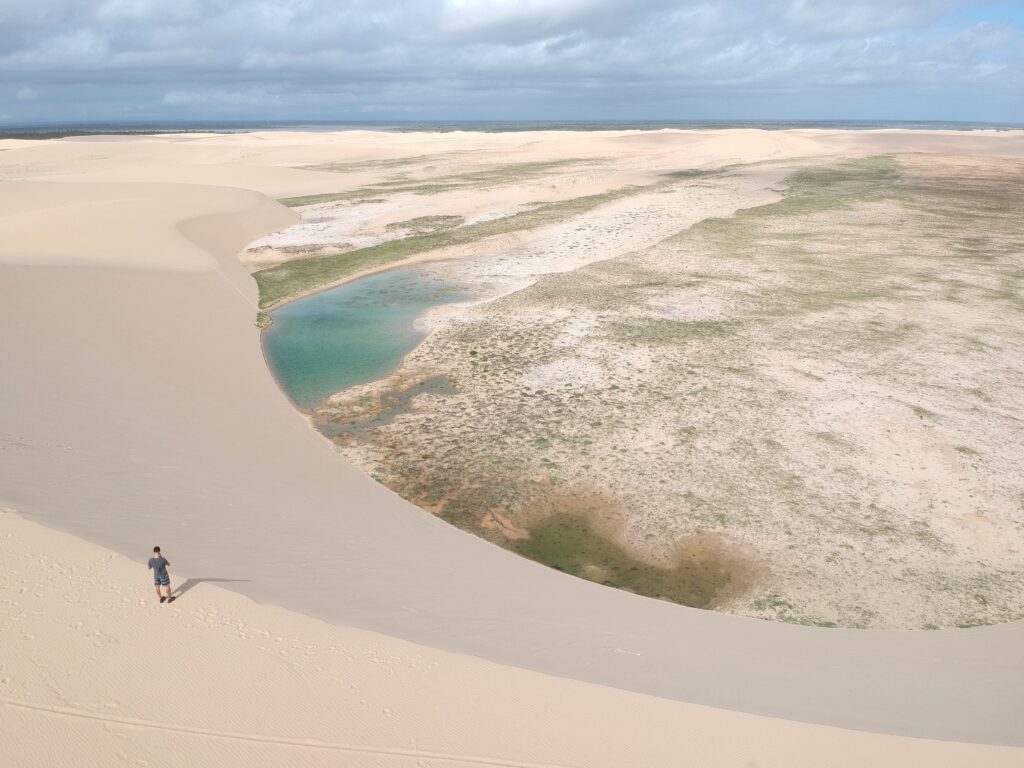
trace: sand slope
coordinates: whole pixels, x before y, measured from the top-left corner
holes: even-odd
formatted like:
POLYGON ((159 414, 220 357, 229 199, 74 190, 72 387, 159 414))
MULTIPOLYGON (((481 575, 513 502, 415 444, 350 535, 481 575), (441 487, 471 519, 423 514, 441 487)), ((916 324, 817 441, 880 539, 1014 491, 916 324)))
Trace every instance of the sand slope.
POLYGON ((5 765, 20 768, 94 765, 179 766, 522 766, 737 766, 862 765, 1007 766, 1020 764, 1021 750, 881 736, 781 721, 672 702, 508 668, 474 658, 425 648, 375 633, 341 628, 251 601, 203 580, 174 578, 184 591, 173 604, 160 606, 153 596, 145 566, 12 515, 0 513, 0 631, 4 639, 4 657, 0 664, 0 751, 5 765))
MULTIPOLYGON (((170 552, 177 572, 230 581, 223 586, 259 600, 336 622, 543 672, 675 699, 785 718, 895 734, 1002 744, 1022 744, 1019 715, 1024 709, 1023 625, 922 633, 835 631, 767 623, 681 608, 577 581, 499 550, 415 509, 345 464, 288 404, 264 366, 254 323, 255 288, 233 255, 243 244, 293 221, 293 214, 232 183, 281 195, 323 190, 320 177, 284 189, 275 156, 338 159, 358 137, 252 136, 195 139, 203 155, 184 155, 185 139, 153 139, 104 142, 102 162, 83 155, 90 142, 49 142, 1 153, 0 177, 89 179, 88 183, 3 182, 0 227, 0 502, 28 517, 142 559, 157 541, 170 552), (220 187, 182 185, 191 163, 220 187), (165 185, 153 196, 125 177, 146 177, 165 185), (222 149, 227 153, 215 172, 207 161, 222 149), (230 163, 231 147, 246 157, 230 163)), ((256 718, 247 731, 223 703, 205 729, 276 735, 273 714, 267 697, 251 692, 217 702, 246 702, 239 716, 256 718)), ((53 728, 39 711, 6 707, 2 747, 32 749, 9 735, 53 728)), ((173 666, 189 703, 209 681, 198 655, 178 648, 173 666)), ((148 660, 155 654, 148 635, 131 636, 134 613, 95 626, 148 660)), ((143 688, 146 661, 136 661, 137 677, 121 679, 93 702, 101 708, 143 688)), ((18 669, 46 672, 60 657, 17 645, 18 669)), ((734 156, 777 156, 789 142, 758 136, 749 151, 728 143, 734 156)), ((57 585, 29 607, 22 597, 9 615, 64 608, 57 585)), ((74 719, 77 745, 105 738, 102 721, 74 719)), ((351 744, 337 731, 289 731, 288 735, 351 744)), ((466 146, 497 151, 511 139, 469 137, 466 146)), ((292 683, 325 696, 324 681, 307 672, 292 683)), ((571 752, 521 753, 510 759, 569 760, 571 752)), ((146 576, 123 563, 113 581, 132 584, 146 576)), ((194 606, 183 599, 179 609, 153 621, 183 622, 194 606)), ((534 156, 560 151, 535 137, 518 135, 515 142, 540 145, 534 156)), ((142 611, 121 587, 102 598, 142 611)), ((161 718, 143 700, 125 719, 161 718)), ((586 687, 586 710, 610 691, 586 687)), ((236 595, 218 594, 217 601, 256 611, 236 595)), ((876 742, 891 755, 917 742, 876 742)), ((178 733, 174 740, 199 748, 200 735, 178 733)), ((310 621, 262 608, 285 624, 310 621)), ((448 721, 438 734, 465 731, 461 721, 448 721)), ((55 700, 33 694, 20 702, 48 706, 55 700)), ((611 733, 614 725, 596 718, 593 733, 611 733)), ((436 140, 446 151, 459 146, 456 136, 436 140)), ((22 577, 25 586, 39 579, 4 570, 5 579, 22 577)), ((818 731, 793 725, 793 740, 818 731)), ((621 719, 629 709, 615 702, 608 709, 621 719)), ((530 688, 530 708, 546 699, 530 688)), ((651 732, 670 737, 668 720, 651 732)), ((501 682, 527 673, 502 670, 501 682)), ((103 612, 87 601, 73 610, 103 612)), ((37 556, 51 544, 29 543, 37 556)), ((416 137, 418 152, 433 138, 416 137)), ((202 584, 188 598, 212 591, 202 584)), ((387 148, 390 136, 372 140, 387 148)))

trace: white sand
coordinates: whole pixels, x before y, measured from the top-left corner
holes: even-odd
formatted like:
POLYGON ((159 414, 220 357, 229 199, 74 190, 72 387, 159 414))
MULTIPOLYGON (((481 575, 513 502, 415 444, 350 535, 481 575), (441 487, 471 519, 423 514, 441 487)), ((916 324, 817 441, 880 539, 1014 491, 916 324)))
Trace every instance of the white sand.
POLYGON ((961 765, 1009 766, 1019 764, 1020 750, 875 735, 758 717, 669 701, 505 667, 476 658, 434 650, 375 633, 339 627, 252 601, 207 582, 189 582, 181 598, 166 606, 155 601, 145 568, 109 551, 0 512, 0 624, 5 650, 0 667, 0 752, 5 766, 136 765, 159 766, 634 766, 961 765))
MULTIPOLYGON (((1020 764, 1022 751, 915 741, 908 736, 1020 746, 1024 706, 1023 623, 948 633, 856 632, 781 625, 680 608, 579 581, 510 555, 421 513, 346 465, 286 402, 264 366, 254 322, 255 287, 233 255, 243 245, 296 219, 263 197, 331 191, 337 177, 286 167, 376 156, 469 150, 510 161, 579 156, 633 145, 638 153, 689 152, 702 163, 837 151, 873 151, 891 135, 905 151, 913 135, 731 132, 603 135, 378 135, 356 132, 0 143, 0 266, 0 502, 20 514, 140 559, 159 541, 181 575, 232 580, 222 586, 258 600, 328 620, 331 626, 201 583, 158 614, 144 570, 98 548, 4 515, 0 751, 11 765, 110 765, 117 752, 152 765, 315 764, 465 764, 408 750, 494 757, 501 764, 627 765, 1020 764), (472 656, 631 691, 635 694, 495 665, 472 656), (788 723, 691 705, 700 704, 803 721, 788 723), (436 651, 357 630, 353 625, 445 649, 436 651), (898 739, 804 724, 819 723, 901 735, 898 739), (336 746, 371 747, 339 758, 336 746), (153 641, 166 628, 175 639, 164 647, 153 641), (339 688, 339 676, 363 695, 339 688)), ((927 135, 926 142, 1021 155, 1021 135, 927 135)))

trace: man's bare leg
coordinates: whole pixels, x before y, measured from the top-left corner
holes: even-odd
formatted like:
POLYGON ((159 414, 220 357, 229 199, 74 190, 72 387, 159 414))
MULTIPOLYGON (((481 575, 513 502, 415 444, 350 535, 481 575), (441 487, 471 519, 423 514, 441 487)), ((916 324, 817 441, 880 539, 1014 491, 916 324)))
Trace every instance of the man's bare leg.
POLYGON ((162 601, 163 600, 163 596, 161 592, 161 588, 158 584, 155 589, 157 597, 162 601))
POLYGON ((169 581, 166 586, 167 592, 167 596, 169 602, 172 598, 172 587, 169 581))

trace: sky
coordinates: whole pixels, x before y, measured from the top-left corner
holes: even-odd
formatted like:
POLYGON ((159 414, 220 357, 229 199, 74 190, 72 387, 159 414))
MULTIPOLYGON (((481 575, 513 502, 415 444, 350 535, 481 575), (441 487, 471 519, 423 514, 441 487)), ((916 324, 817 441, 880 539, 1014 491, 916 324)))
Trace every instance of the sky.
POLYGON ((1024 123, 1024 0, 967 3, 954 0, 674 0, 103 0, 0 0, 0 125, 35 122, 242 120, 302 121, 625 120, 925 120, 1024 123))

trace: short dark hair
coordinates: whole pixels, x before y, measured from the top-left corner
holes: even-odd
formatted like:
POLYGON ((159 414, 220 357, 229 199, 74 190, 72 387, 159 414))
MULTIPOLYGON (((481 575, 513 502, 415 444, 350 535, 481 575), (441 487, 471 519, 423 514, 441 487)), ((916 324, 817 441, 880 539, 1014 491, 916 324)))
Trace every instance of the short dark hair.
POLYGON ((161 550, 159 546, 155 546, 153 549, 154 552, 160 552, 161 550))

